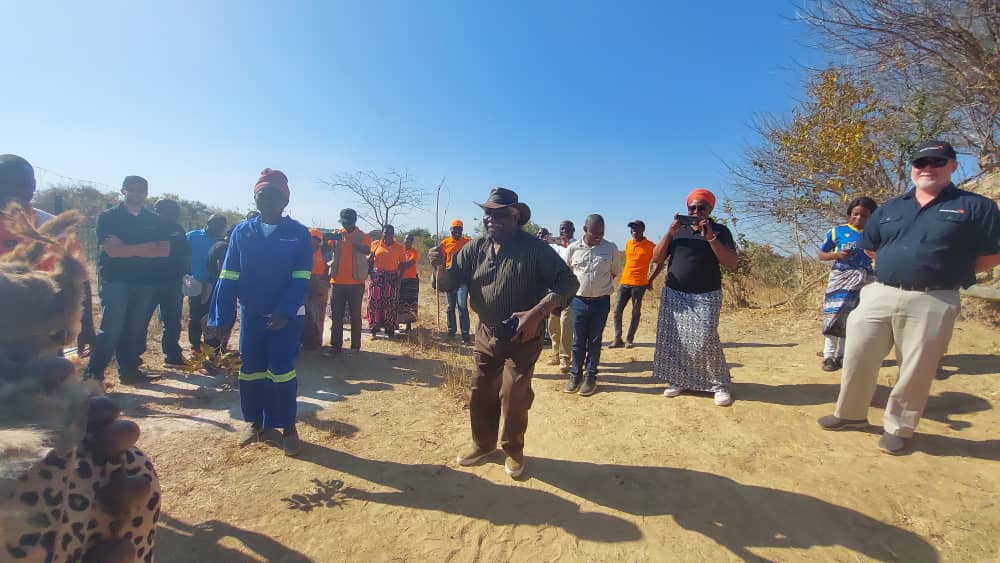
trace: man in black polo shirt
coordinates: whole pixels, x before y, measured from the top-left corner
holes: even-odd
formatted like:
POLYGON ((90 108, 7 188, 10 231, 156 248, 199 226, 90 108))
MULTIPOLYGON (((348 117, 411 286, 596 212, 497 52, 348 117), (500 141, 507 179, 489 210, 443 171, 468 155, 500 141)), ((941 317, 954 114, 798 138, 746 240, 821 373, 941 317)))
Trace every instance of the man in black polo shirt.
POLYGON ((1000 264, 1000 212, 993 200, 956 188, 950 179, 957 166, 956 153, 949 143, 931 140, 916 147, 911 157, 911 178, 916 188, 876 209, 864 230, 862 248, 875 259, 875 282, 862 289, 860 303, 847 320, 847 340, 841 389, 835 413, 818 419, 822 428, 832 430, 867 426, 867 410, 875 391, 880 364, 894 343, 901 355, 898 380, 891 393, 884 414, 884 432, 877 447, 888 454, 902 454, 921 417, 940 358, 946 351, 960 307, 959 288, 973 285, 976 271, 984 271, 1000 264))
POLYGON ((139 369, 141 353, 144 349, 150 304, 153 298, 154 286, 164 271, 163 264, 169 254, 168 234, 161 219, 143 207, 148 194, 148 182, 139 176, 127 176, 122 183, 123 203, 100 214, 97 221, 97 236, 101 249, 98 265, 99 293, 102 307, 101 324, 85 377, 103 381, 105 370, 113 356, 117 358, 119 378, 122 383, 136 383, 144 378, 139 369))

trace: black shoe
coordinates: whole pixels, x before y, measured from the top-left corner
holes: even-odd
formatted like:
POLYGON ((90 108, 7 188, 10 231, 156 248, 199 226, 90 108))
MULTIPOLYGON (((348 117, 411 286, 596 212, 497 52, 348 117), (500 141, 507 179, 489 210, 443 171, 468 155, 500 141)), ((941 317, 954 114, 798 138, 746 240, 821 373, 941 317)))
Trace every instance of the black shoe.
POLYGON ((609 349, 620 348, 624 347, 625 343, 619 340, 617 340, 613 342, 608 346, 609 349))
POLYGON ((836 367, 838 370, 842 369, 843 365, 843 357, 839 357, 835 359, 836 363, 836 367))
POLYGON ((578 375, 571 375, 569 380, 563 390, 566 393, 574 393, 578 391, 581 385, 582 381, 582 376, 578 375))
POLYGON ((836 359, 832 357, 828 357, 823 360, 822 365, 822 370, 828 372, 832 372, 837 370, 838 368, 836 359))
POLYGON ((867 428, 869 424, 867 419, 852 420, 839 418, 834 415, 827 415, 818 419, 817 422, 824 430, 837 431, 848 429, 860 429, 867 428))
POLYGON ((127 385, 133 385, 142 383, 152 379, 147 374, 136 368, 137 369, 124 371, 119 373, 119 383, 127 385))
POLYGON ((462 341, 463 345, 470 345, 471 343, 471 338, 469 335, 465 335, 462 337, 462 341))
POLYGON ((587 376, 579 390, 579 396, 589 396, 593 395, 596 391, 597 387, 597 381, 596 376, 587 376))
POLYGON ((183 357, 177 358, 165 359, 163 363, 164 367, 178 369, 182 369, 187 367, 185 359, 183 357))
POLYGON ((239 435, 238 442, 238 446, 243 447, 260 440, 261 434, 261 427, 254 423, 246 424, 246 425, 239 435))

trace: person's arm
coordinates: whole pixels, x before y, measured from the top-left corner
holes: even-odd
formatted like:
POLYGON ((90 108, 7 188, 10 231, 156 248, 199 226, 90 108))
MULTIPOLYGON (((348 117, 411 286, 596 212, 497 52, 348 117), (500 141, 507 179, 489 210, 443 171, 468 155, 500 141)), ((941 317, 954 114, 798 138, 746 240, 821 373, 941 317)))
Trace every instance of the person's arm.
POLYGON ((670 244, 673 238, 681 229, 681 223, 675 218, 668 229, 654 249, 652 261, 661 265, 666 261, 670 244))
POLYGON ((467 285, 471 283, 472 272, 474 268, 475 252, 474 245, 470 243, 462 247, 453 257, 450 265, 446 271, 451 278, 452 286, 457 287, 461 285, 467 285))
MULTIPOLYGON (((400 275, 405 274, 410 268, 416 264, 419 259, 419 253, 414 249, 415 256, 413 260, 406 260, 400 263, 399 267, 400 275)), ((404 250, 403 258, 405 259, 407 257, 407 253, 404 250)))
POLYGON ((371 240, 365 241, 368 236, 359 230, 351 234, 351 235, 354 240, 350 243, 355 251, 363 255, 368 256, 371 252, 371 240))
POLYGON ((623 261, 622 256, 617 247, 614 243, 610 243, 612 247, 612 256, 611 269, 612 279, 619 278, 623 268, 623 261))
POLYGON ((719 234, 714 231, 709 220, 704 220, 701 227, 706 240, 709 244, 720 264, 724 267, 731 269, 737 267, 738 258, 736 250, 729 245, 730 241, 719 239, 719 234))
POLYGON ((289 273, 291 281, 283 293, 272 315, 267 328, 273 330, 277 330, 283 328, 291 318, 295 317, 304 304, 308 290, 311 277, 312 257, 313 252, 308 231, 303 230, 303 234, 299 239, 292 251, 292 265, 289 273))
POLYGON ((837 251, 837 248, 835 240, 835 229, 831 229, 827 234, 823 244, 820 249, 819 256, 819 260, 823 261, 842 260, 847 259, 850 254, 848 250, 837 251))
POLYGON ((652 287, 654 281, 662 271, 664 269, 665 263, 661 261, 662 262, 656 262, 652 273, 648 279, 647 287, 652 287))
POLYGON ((231 330, 236 318, 236 306, 241 273, 241 255, 238 240, 242 230, 238 229, 233 231, 215 289, 212 295, 207 324, 210 327, 217 327, 223 332, 231 330))
POLYGON ((980 247, 980 251, 975 263, 975 271, 978 273, 988 271, 1000 264, 1000 210, 996 203, 989 202, 982 224, 982 243, 980 247))
POLYGON ((558 260, 558 256, 551 247, 545 247, 552 256, 545 255, 539 257, 538 265, 540 280, 550 291, 533 307, 527 311, 515 312, 512 316, 519 318, 518 329, 512 338, 514 342, 528 340, 536 336, 539 332, 539 323, 548 318, 552 311, 556 308, 565 305, 577 293, 580 283, 566 262, 558 260))

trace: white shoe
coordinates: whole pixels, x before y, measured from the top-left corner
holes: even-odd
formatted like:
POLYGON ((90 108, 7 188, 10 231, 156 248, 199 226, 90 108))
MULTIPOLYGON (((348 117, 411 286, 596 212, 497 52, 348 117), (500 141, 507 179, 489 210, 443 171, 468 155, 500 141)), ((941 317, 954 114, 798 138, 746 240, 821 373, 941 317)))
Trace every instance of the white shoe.
POLYGON ((524 470, 524 461, 519 462, 508 456, 505 462, 505 471, 509 477, 516 479, 521 476, 524 470))
POLYGON ((732 397, 729 391, 725 390, 721 390, 714 393, 714 399, 715 405, 721 407, 728 406, 732 404, 732 397))
POLYGON ((679 396, 684 390, 674 385, 670 385, 663 393, 663 397, 673 398, 679 396))

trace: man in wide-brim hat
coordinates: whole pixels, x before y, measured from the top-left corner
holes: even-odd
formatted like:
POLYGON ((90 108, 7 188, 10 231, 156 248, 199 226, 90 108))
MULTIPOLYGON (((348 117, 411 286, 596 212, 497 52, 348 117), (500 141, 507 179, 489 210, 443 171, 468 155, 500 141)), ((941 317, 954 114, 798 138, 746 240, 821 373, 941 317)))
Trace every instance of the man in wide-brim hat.
POLYGON ((530 218, 530 207, 518 201, 516 192, 500 187, 492 189, 486 202, 477 204, 483 209, 487 235, 468 244, 456 255, 446 273, 453 285, 465 284, 469 287, 470 305, 479 317, 474 343, 475 373, 473 377, 470 410, 473 444, 458 456, 457 462, 464 466, 473 465, 496 450, 498 433, 501 447, 507 455, 505 470, 513 478, 520 477, 524 468, 524 436, 534 395, 531 384, 534 367, 543 347, 542 322, 555 307, 564 305, 576 293, 579 283, 567 265, 548 244, 520 229, 530 218), (500 422, 502 411, 504 415, 502 428, 500 422))

